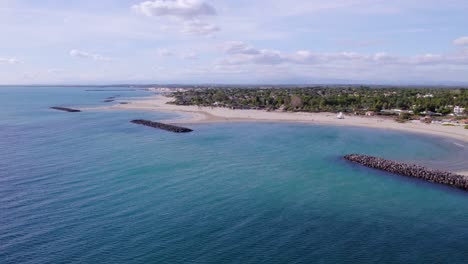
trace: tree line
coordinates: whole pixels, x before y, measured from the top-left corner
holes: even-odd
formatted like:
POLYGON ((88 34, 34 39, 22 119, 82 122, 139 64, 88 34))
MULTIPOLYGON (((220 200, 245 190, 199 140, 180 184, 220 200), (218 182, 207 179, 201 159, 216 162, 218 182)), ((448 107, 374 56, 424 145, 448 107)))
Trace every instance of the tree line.
POLYGON ((468 88, 434 88, 390 87, 386 88, 361 86, 357 87, 318 87, 286 88, 201 88, 191 89, 173 94, 174 104, 183 105, 193 105, 215 107, 226 107, 238 109, 258 109, 292 111, 313 112, 340 112, 379 111, 389 109, 411 110, 416 114, 429 111, 445 115, 453 112, 453 106, 459 106, 468 109, 468 88))

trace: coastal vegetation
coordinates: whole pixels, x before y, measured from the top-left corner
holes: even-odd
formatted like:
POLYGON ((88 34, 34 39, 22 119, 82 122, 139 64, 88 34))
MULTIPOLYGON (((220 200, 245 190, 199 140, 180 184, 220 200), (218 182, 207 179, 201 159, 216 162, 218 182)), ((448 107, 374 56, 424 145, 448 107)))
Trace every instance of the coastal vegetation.
POLYGON ((457 116, 467 115, 468 103, 468 88, 433 88, 393 87, 345 86, 316 86, 312 87, 301 87, 289 88, 285 87, 249 88, 227 87, 194 88, 172 93, 174 98, 173 103, 179 105, 194 105, 208 107, 225 107, 235 109, 262 109, 270 111, 311 112, 341 112, 357 114, 399 115, 401 121, 410 119, 414 115, 428 115, 443 116, 454 113, 454 108, 463 109, 457 116))

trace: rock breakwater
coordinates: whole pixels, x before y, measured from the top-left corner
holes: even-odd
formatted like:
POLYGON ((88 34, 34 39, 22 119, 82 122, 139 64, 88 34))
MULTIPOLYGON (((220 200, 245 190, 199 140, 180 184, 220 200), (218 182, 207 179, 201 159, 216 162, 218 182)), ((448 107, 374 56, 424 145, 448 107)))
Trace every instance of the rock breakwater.
POLYGON ((176 126, 174 125, 166 124, 158 122, 153 122, 153 121, 138 119, 140 120, 135 120, 129 121, 132 123, 161 129, 172 132, 179 133, 183 133, 192 132, 193 130, 188 128, 176 126))
POLYGON ((74 112, 81 112, 81 110, 69 108, 63 107, 50 107, 50 109, 59 110, 59 111, 74 112))
POLYGON ((448 185, 459 189, 468 190, 468 177, 448 172, 426 168, 422 166, 389 160, 377 157, 357 154, 350 154, 343 157, 352 162, 357 163, 370 168, 373 168, 401 175, 423 179, 431 182, 448 185))

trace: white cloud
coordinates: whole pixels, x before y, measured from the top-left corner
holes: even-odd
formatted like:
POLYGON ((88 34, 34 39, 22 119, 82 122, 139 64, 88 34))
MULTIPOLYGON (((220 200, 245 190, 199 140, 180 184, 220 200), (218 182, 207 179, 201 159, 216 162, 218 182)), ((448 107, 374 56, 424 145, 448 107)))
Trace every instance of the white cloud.
POLYGON ((224 43, 223 48, 224 52, 230 55, 225 59, 223 61, 224 64, 250 64, 248 63, 257 64, 278 64, 286 61, 281 52, 275 50, 265 49, 260 50, 255 48, 240 41, 232 41, 224 43))
POLYGON ((353 52, 317 53, 307 50, 300 50, 294 53, 286 53, 278 51, 265 49, 257 49, 242 42, 227 42, 224 46, 224 50, 226 54, 225 58, 221 60, 220 64, 230 65, 249 64, 267 65, 290 64, 315 65, 348 65, 351 63, 354 65, 408 65, 441 65, 445 64, 458 65, 468 65, 468 53, 446 54, 427 54, 405 57, 391 55, 384 52, 380 52, 373 54, 368 54, 353 52))
POLYGON ((397 56, 390 55, 384 52, 377 52, 373 57, 374 60, 378 62, 395 62, 399 59, 398 58, 397 56))
POLYGON ((198 35, 211 37, 216 32, 220 31, 219 26, 208 22, 202 21, 198 18, 209 16, 215 16, 216 12, 215 8, 206 2, 199 0, 155 0, 153 1, 146 1, 132 6, 133 10, 138 13, 150 17, 160 17, 175 18, 175 20, 163 21, 168 23, 162 27, 165 28, 169 28, 175 24, 175 26, 179 27, 178 31, 183 34, 192 35, 198 35))
POLYGON ((420 65, 427 64, 437 64, 446 62, 448 59, 447 57, 439 54, 424 54, 422 55, 417 55, 410 58, 410 62, 416 64, 422 64, 420 65))
POLYGON ((235 65, 238 64, 253 64, 270 65, 279 64, 287 62, 287 58, 284 57, 281 52, 273 50, 268 50, 258 50, 258 53, 252 54, 245 54, 239 53, 230 55, 222 60, 221 64, 235 65))
POLYGON ((454 39, 454 44, 458 46, 468 46, 468 36, 464 36, 466 37, 461 37, 455 40, 454 39))
POLYGON ((17 64, 21 62, 18 59, 14 58, 4 58, 0 57, 0 64, 17 64))
POLYGON ((212 36, 214 33, 219 31, 220 29, 219 27, 213 24, 204 22, 197 20, 191 20, 193 21, 189 21, 185 22, 181 31, 182 33, 192 35, 197 35, 212 36))
POLYGON ((260 50, 258 54, 254 55, 253 54, 253 59, 254 63, 259 64, 271 64, 269 65, 278 64, 284 62, 285 60, 281 52, 275 50, 271 50, 265 49, 264 50, 260 50))
POLYGON ((227 42, 223 45, 223 49, 226 53, 233 54, 247 54, 254 55, 259 53, 259 51, 251 46, 248 45, 243 42, 239 41, 229 41, 231 42, 227 42))
POLYGON ((216 15, 216 11, 214 7, 209 4, 204 2, 200 0, 155 0, 153 1, 146 1, 132 6, 132 9, 141 14, 148 16, 162 17, 165 16, 175 17, 183 19, 192 19, 203 16, 211 16, 216 15))
POLYGON ((48 69, 47 72, 47 73, 52 74, 60 74, 64 72, 65 72, 65 70, 60 68, 50 68, 52 69, 48 69))
POLYGON ((189 52, 191 53, 183 54, 181 57, 182 59, 187 60, 197 60, 198 58, 198 54, 194 52, 189 52))
POLYGON ((79 58, 96 60, 97 61, 109 61, 113 59, 106 57, 105 57, 101 55, 78 50, 74 49, 69 52, 70 56, 79 58))
POLYGON ((158 56, 163 57, 167 57, 172 56, 175 54, 172 51, 166 48, 161 48, 157 50, 157 52, 158 56))
POLYGON ((167 68, 166 67, 156 66, 152 69, 157 72, 167 71, 167 68))

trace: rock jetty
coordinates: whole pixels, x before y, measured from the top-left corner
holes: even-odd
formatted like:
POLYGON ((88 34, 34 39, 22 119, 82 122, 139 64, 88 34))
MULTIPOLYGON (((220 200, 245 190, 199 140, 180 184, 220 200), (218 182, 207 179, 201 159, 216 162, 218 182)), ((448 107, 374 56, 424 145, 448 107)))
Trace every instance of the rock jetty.
POLYGON ((120 95, 116 95, 114 96, 107 97, 104 101, 103 99, 103 102, 112 102, 116 100, 114 99, 120 95))
POLYGON ((139 119, 140 120, 135 120, 129 121, 132 123, 161 129, 172 132, 179 133, 183 133, 192 132, 193 130, 188 128, 176 126, 174 125, 166 124, 158 122, 155 122, 147 120, 143 120, 139 119))
POLYGON ((459 189, 468 190, 468 177, 448 172, 426 168, 418 165, 399 162, 388 160, 382 158, 357 154, 350 154, 343 157, 347 160, 364 166, 402 175, 412 177, 423 179, 431 182, 448 185, 459 189))
POLYGON ((69 108, 63 107, 50 107, 50 109, 59 110, 59 111, 74 112, 81 112, 81 110, 69 108))

